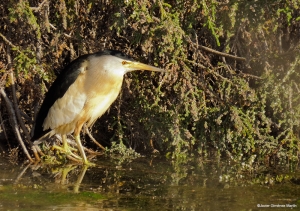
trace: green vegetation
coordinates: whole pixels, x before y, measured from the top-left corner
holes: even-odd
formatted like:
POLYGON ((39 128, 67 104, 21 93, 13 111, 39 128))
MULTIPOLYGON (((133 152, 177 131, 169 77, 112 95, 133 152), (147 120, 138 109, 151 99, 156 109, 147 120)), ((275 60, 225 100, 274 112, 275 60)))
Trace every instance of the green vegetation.
MULTIPOLYGON (((200 0, 151 1, 145 0, 75 1, 71 0, 45 1, 19 1, 1 2, 0 37, 2 41, 0 56, 0 85, 12 96, 9 79, 11 71, 16 74, 17 103, 22 114, 22 118, 27 128, 31 128, 35 110, 42 100, 45 92, 61 68, 80 55, 109 48, 120 50, 143 62, 156 65, 169 71, 165 74, 131 73, 126 76, 122 93, 110 110, 93 126, 93 134, 99 142, 115 142, 131 147, 139 152, 152 151, 154 146, 160 153, 180 163, 196 156, 208 156, 213 150, 219 156, 228 156, 237 162, 256 163, 285 162, 298 161, 299 146, 300 92, 299 84, 300 76, 299 32, 300 28, 300 2, 295 0, 259 1, 236 0, 232 1, 200 0)), ((10 148, 18 146, 12 139, 13 133, 8 121, 9 115, 6 107, 1 105, 1 130, 6 132, 10 148)), ((21 135, 26 140, 26 134, 22 128, 21 135)))
POLYGON ((105 197, 99 193, 87 192, 82 192, 75 194, 73 192, 65 190, 45 191, 44 187, 40 187, 36 185, 32 187, 27 187, 20 185, 11 186, 5 186, 0 190, 1 202, 1 206, 10 207, 13 211, 21 207, 22 210, 31 210, 36 209, 41 206, 48 207, 48 209, 52 207, 56 207, 62 205, 71 204, 74 206, 79 203, 82 202, 94 204, 105 199, 105 197))

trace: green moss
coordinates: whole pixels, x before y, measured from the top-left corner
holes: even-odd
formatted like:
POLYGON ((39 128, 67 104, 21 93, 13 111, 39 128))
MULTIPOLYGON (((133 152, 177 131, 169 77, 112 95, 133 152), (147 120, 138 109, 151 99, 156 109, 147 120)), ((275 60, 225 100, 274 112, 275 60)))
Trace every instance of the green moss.
POLYGON ((66 191, 49 191, 43 190, 43 187, 38 187, 34 185, 32 187, 16 186, 2 186, 0 191, 1 205, 10 205, 11 209, 13 210, 19 207, 23 210, 31 210, 35 207, 41 206, 45 208, 45 207, 49 207, 62 205, 67 204, 76 204, 82 202, 95 203, 99 200, 105 199, 105 197, 99 193, 87 192, 74 193, 66 191))

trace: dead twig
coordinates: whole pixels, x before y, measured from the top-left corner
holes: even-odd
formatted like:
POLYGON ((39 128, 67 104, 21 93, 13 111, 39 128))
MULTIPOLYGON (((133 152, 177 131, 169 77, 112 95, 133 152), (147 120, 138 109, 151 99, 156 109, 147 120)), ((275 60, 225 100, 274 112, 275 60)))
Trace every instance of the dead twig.
MULTIPOLYGON (((57 30, 57 29, 53 24, 49 23, 49 25, 52 29, 57 30)), ((68 34, 64 33, 63 33, 66 37, 71 38, 72 38, 72 36, 68 34)))
POLYGON ((37 145, 32 145, 31 148, 33 152, 36 159, 36 162, 39 162, 41 160, 39 155, 44 155, 44 154, 37 145))
MULTIPOLYGON (((17 49, 17 46, 16 46, 11 42, 1 33, 0 34, 0 38, 1 36, 3 40, 10 46, 16 49, 17 49)), ((19 51, 19 50, 18 49, 18 51, 19 51)))
MULTIPOLYGON (((0 112, 0 124, 2 128, 2 130, 4 134, 6 140, 9 148, 11 151, 11 148, 8 138, 5 127, 3 121, 1 111, 0 112)), ((1 102, 1 97, 0 100, 1 102)))
POLYGON ((105 150, 105 148, 93 137, 89 131, 88 127, 86 126, 84 126, 85 131, 86 133, 90 138, 97 146, 103 150, 105 150))
POLYGON ((7 96, 3 88, 1 86, 0 91, 0 93, 5 101, 7 108, 8 111, 10 116, 10 123, 12 127, 16 137, 23 150, 23 151, 29 160, 30 162, 34 162, 29 153, 23 141, 20 133, 18 127, 17 121, 13 107, 12 103, 11 102, 7 96))
POLYGON ((30 7, 33 11, 38 12, 42 7, 48 0, 44 0, 41 4, 40 3, 38 7, 30 7))
POLYGON ((194 46, 195 45, 196 45, 195 47, 197 50, 201 49, 206 51, 220 56, 229 58, 241 61, 246 61, 246 58, 242 57, 240 57, 229 54, 215 50, 208 47, 207 47, 200 45, 197 44, 197 45, 193 42, 192 41, 190 38, 191 37, 186 36, 186 40, 191 44, 194 46))
POLYGON ((31 165, 30 162, 28 165, 27 163, 27 167, 26 165, 23 170, 21 172, 17 177, 14 183, 15 184, 17 184, 20 180, 27 170, 31 165))
POLYGON ((200 45, 199 44, 198 48, 220 56, 230 58, 236 60, 242 61, 246 61, 246 58, 242 57, 235 56, 230 54, 224 53, 210 48, 200 45))
POLYGON ((16 92, 14 78, 13 72, 11 72, 10 75, 11 83, 12 93, 14 109, 15 109, 16 116, 21 127, 26 137, 26 142, 30 145, 32 146, 32 142, 30 141, 31 137, 29 133, 29 132, 25 126, 25 124, 21 116, 17 101, 16 94, 16 92))

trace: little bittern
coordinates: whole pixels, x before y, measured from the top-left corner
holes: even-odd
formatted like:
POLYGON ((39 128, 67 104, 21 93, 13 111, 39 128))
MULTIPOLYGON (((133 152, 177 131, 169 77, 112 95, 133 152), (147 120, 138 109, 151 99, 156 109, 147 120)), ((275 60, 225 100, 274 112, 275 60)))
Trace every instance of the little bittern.
POLYGON ((123 76, 128 72, 138 70, 146 70, 151 71, 164 72, 164 70, 135 61, 121 52, 113 50, 107 50, 96 53, 84 55, 71 62, 58 76, 49 89, 42 104, 37 116, 34 129, 33 141, 48 138, 54 134, 58 134, 62 136, 64 152, 72 153, 70 148, 67 143, 67 134, 74 133, 75 140, 81 155, 79 158, 85 164, 89 164, 80 140, 80 131, 85 123, 89 127, 103 114, 116 99, 120 92, 123 80, 123 76))

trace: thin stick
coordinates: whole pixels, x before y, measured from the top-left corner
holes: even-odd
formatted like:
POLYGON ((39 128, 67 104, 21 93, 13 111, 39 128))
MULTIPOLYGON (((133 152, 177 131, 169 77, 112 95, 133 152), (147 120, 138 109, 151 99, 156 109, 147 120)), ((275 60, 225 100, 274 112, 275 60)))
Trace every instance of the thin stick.
MULTIPOLYGON (((49 23, 49 25, 52 29, 57 30, 57 29, 53 24, 49 23)), ((66 37, 71 38, 72 36, 68 34, 64 33, 63 33, 66 37)))
POLYGON ((7 96, 3 88, 0 88, 0 93, 3 97, 6 103, 7 109, 10 115, 10 123, 12 127, 16 137, 20 144, 25 154, 30 161, 30 162, 34 162, 29 153, 22 139, 17 125, 17 121, 12 104, 8 97, 7 96))
POLYGON ((233 59, 242 61, 246 61, 246 58, 242 57, 240 57, 229 54, 215 50, 208 47, 206 47, 201 45, 197 46, 201 49, 217 55, 233 59))
POLYGON ((186 36, 186 40, 191 44, 197 46, 194 48, 199 49, 201 49, 214 54, 225 57, 233 59, 242 61, 246 61, 246 58, 242 57, 240 57, 229 54, 215 50, 208 47, 207 47, 200 45, 197 44, 197 45, 193 42, 192 41, 190 38, 191 37, 186 36))
POLYGON ((38 5, 38 7, 30 7, 33 11, 38 12, 42 7, 48 0, 44 0, 41 4, 38 5))
POLYGON ((85 131, 92 141, 99 147, 103 150, 105 150, 105 148, 93 137, 89 131, 88 127, 86 126, 84 126, 85 130, 85 131))
MULTIPOLYGON (((0 34, 0 38, 1 36, 3 40, 10 46, 14 48, 17 48, 17 46, 16 46, 11 42, 1 33, 0 34)), ((18 52, 20 52, 19 49, 18 52)))
POLYGON ((8 138, 5 127, 3 121, 1 111, 0 112, 0 124, 2 128, 3 132, 7 142, 9 149, 11 149, 11 148, 8 138))
POLYGON ((37 162, 39 162, 41 160, 39 154, 40 153, 42 153, 40 149, 37 145, 33 145, 31 148, 33 152, 37 162))
POLYGON ((16 92, 14 80, 14 76, 13 72, 10 73, 11 83, 12 91, 13 103, 16 114, 16 116, 21 127, 26 137, 26 142, 32 146, 32 142, 30 141, 31 137, 29 133, 29 132, 25 126, 24 122, 21 116, 20 111, 17 104, 16 92))
POLYGON ((17 177, 14 183, 17 184, 22 177, 25 173, 26 171, 29 167, 30 166, 31 166, 30 162, 22 171, 17 177))

